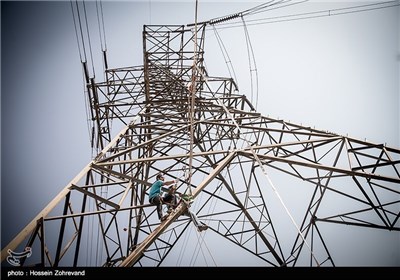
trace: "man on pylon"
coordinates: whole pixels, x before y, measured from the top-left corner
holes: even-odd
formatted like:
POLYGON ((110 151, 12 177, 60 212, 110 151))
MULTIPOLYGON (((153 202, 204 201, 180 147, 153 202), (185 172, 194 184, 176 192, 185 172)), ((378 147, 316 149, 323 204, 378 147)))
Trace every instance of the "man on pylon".
POLYGON ((164 175, 161 173, 156 176, 156 182, 153 183, 150 189, 149 194, 149 202, 152 204, 157 206, 157 210, 158 216, 161 221, 165 220, 166 216, 163 216, 162 207, 163 200, 162 197, 162 190, 168 190, 162 187, 165 186, 171 185, 177 182, 179 180, 164 181, 165 179, 164 175))
POLYGON ((183 214, 191 218, 194 224, 197 228, 199 232, 208 229, 207 225, 199 221, 197 216, 189 209, 191 204, 193 200, 191 196, 179 193, 176 192, 176 185, 171 186, 168 188, 162 187, 165 185, 171 185, 178 182, 178 179, 170 181, 164 182, 164 175, 160 173, 156 177, 157 181, 151 186, 149 193, 149 202, 152 204, 157 206, 157 212, 160 220, 164 221, 168 216, 178 205, 181 201, 186 204, 186 209, 183 214), (162 204, 164 203, 168 205, 167 214, 163 216, 162 209, 162 204), (180 199, 178 203, 177 195, 179 195, 180 199))

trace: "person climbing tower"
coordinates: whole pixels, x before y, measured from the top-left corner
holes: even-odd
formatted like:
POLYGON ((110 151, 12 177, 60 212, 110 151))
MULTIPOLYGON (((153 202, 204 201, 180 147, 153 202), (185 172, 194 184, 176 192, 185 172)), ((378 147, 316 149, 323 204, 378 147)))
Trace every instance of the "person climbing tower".
POLYGON ((177 182, 177 180, 165 181, 165 176, 161 173, 160 173, 156 176, 156 180, 152 185, 149 192, 149 203, 150 203, 157 206, 157 211, 158 217, 161 221, 165 220, 166 216, 163 216, 162 206, 163 202, 162 193, 163 190, 168 190, 162 186, 166 186, 171 185, 177 182))
POLYGON ((192 197, 188 195, 176 192, 176 183, 180 180, 165 181, 165 176, 161 173, 156 176, 156 181, 152 185, 149 192, 149 202, 152 204, 157 206, 157 211, 160 221, 164 221, 174 210, 181 202, 186 204, 186 209, 183 214, 189 217, 197 228, 199 232, 208 229, 208 226, 200 221, 196 215, 190 210, 190 206, 193 201, 192 197), (163 216, 162 205, 165 204, 168 206, 167 214, 163 216), (171 186, 167 188, 163 186, 171 186), (179 199, 176 197, 179 196, 179 199))

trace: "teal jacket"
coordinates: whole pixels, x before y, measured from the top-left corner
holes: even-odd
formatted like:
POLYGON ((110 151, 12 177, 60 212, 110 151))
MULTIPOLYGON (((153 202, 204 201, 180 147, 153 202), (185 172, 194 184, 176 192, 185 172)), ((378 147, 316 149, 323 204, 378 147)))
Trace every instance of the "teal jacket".
POLYGON ((153 183, 150 189, 149 194, 149 200, 150 200, 154 197, 160 194, 162 189, 163 183, 163 181, 159 180, 157 180, 157 181, 153 183))

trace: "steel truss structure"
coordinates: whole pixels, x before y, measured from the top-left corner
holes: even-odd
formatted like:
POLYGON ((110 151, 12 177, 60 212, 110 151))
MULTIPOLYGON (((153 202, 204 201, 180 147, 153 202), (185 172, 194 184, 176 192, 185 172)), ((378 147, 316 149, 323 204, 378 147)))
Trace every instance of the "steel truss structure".
POLYGON ((367 230, 380 229, 398 234, 400 227, 400 150, 380 144, 375 144, 267 117, 257 113, 245 95, 238 94, 233 79, 209 76, 204 66, 204 44, 205 24, 198 26, 197 32, 185 26, 144 26, 143 35, 144 66, 106 70, 106 81, 98 83, 87 77, 87 93, 90 101, 93 124, 93 145, 101 151, 2 251, 3 265, 9 252, 29 247, 37 253, 20 261, 23 266, 83 266, 88 257, 97 257, 95 266, 161 266, 191 224, 191 220, 182 214, 186 207, 183 203, 162 224, 158 219, 155 206, 148 204, 148 191, 157 173, 162 172, 179 181, 178 190, 184 192, 190 187, 195 201, 192 206, 199 218, 210 226, 205 234, 215 234, 264 261, 266 266, 335 266, 335 256, 324 236, 328 233, 326 225, 339 227, 349 225, 367 230), (111 122, 122 124, 122 130, 111 140, 111 122), (189 182, 182 174, 190 169, 193 173, 189 182), (190 149, 190 129, 192 125, 193 131, 193 149, 190 149), (194 110, 194 120, 189 122, 190 109, 194 110), (189 105, 194 92, 194 108, 189 105))

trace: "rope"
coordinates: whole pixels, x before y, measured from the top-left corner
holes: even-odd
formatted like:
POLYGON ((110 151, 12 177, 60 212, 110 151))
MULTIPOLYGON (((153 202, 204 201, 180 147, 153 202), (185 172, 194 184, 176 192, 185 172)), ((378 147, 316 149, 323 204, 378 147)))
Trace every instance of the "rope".
MULTIPOLYGON (((303 241, 306 245, 310 251, 311 254, 313 258, 316 262, 319 267, 319 263, 316 258, 310 246, 303 235, 295 221, 290 212, 284 203, 277 190, 272 182, 261 161, 254 150, 251 144, 245 139, 244 139, 247 143, 255 159, 258 163, 263 173, 267 179, 274 192, 277 196, 283 207, 293 223, 303 241)), ((228 116, 232 121, 239 132, 241 132, 241 129, 232 115, 226 107, 218 96, 214 96, 217 100, 217 101, 222 107, 228 116)), ((203 73, 200 72, 200 73, 205 81, 211 90, 211 86, 208 81, 207 77, 205 77, 203 73)), ((215 91, 210 91, 213 92, 215 91)))
MULTIPOLYGON (((192 196, 191 183, 193 164, 193 158, 194 136, 194 123, 195 101, 196 86, 197 72, 199 71, 197 67, 197 57, 198 53, 197 44, 198 42, 197 29, 198 0, 196 0, 195 7, 195 11, 194 50, 194 54, 192 70, 192 76, 189 91, 188 101, 189 105, 189 115, 190 139, 189 158, 189 162, 188 166, 189 168, 187 176, 187 182, 188 186, 185 192, 185 194, 187 193, 192 196)), ((197 239, 198 241, 195 248, 195 252, 199 248, 200 253, 200 249, 204 258, 207 263, 201 244, 204 243, 216 267, 216 263, 209 249, 205 243, 202 237, 201 240, 197 239)), ((182 249, 187 246, 188 239, 185 240, 186 245, 181 247, 180 257, 180 261, 183 256, 182 249)), ((194 256, 193 254, 190 262, 191 264, 193 260, 194 256)), ((183 170, 185 176, 186 171, 187 170, 183 170)), ((188 207, 188 212, 189 210, 189 204, 188 207)))
MULTIPOLYGON (((200 251, 201 250, 203 256, 206 262, 207 262, 205 255, 202 249, 203 243, 206 248, 206 249, 214 264, 214 266, 217 266, 217 264, 207 244, 204 239, 205 234, 207 234, 207 230, 204 235, 204 236, 197 232, 197 234, 200 238, 198 240, 200 239, 201 240, 197 242, 195 249, 195 251, 198 250, 194 261, 196 261, 200 251), (199 249, 196 248, 199 247, 199 249)), ((214 204, 213 211, 215 208, 218 200, 215 198, 214 197, 210 204, 209 211, 208 213, 210 213, 210 209, 212 208, 212 204, 214 204)), ((219 192, 221 192, 222 188, 221 189, 220 187, 219 192)), ((193 256, 192 254, 192 260, 193 258, 194 254, 193 256)), ((203 193, 199 194, 202 195, 202 194, 203 193)), ((209 224, 208 222, 207 225, 209 224)), ((205 174, 204 175, 205 177, 205 174)))
MULTIPOLYGON (((90 221, 90 228, 88 225, 89 231, 88 238, 88 244, 90 244, 90 252, 89 261, 89 265, 92 265, 93 257, 92 251, 93 251, 94 232, 94 217, 92 216, 91 215, 90 220, 88 218, 88 224, 90 221), (89 236, 90 234, 90 238, 89 236)), ((91 200, 89 200, 90 205, 91 209, 93 209, 92 211, 94 211, 94 206, 93 203, 95 203, 91 200)))
MULTIPOLYGON (((101 259, 101 250, 98 249, 101 247, 100 240, 100 236, 101 232, 100 231, 100 227, 97 227, 96 245, 95 261, 95 265, 98 266, 101 259)), ((99 223, 102 223, 101 216, 99 218, 99 223)))
POLYGON ((192 75, 191 82, 189 90, 190 94, 189 95, 189 115, 190 141, 189 162, 188 167, 189 165, 189 177, 187 178, 187 182, 188 186, 186 191, 190 195, 192 195, 191 184, 192 171, 193 157, 194 135, 194 115, 195 107, 194 109, 195 103, 196 82, 197 68, 197 18, 198 4, 198 0, 196 0, 195 9, 195 20, 194 43, 194 54, 192 70, 192 75))
POLYGON ((191 234, 192 228, 190 228, 188 233, 186 234, 182 245, 179 253, 178 256, 176 264, 178 266, 180 266, 182 262, 184 255, 184 251, 185 251, 189 241, 189 237, 191 234))
POLYGON ((214 264, 214 266, 217 266, 217 264, 210 250, 205 241, 203 235, 202 237, 201 233, 197 232, 197 236, 199 237, 196 245, 195 252, 197 249, 197 253, 195 259, 193 260, 194 256, 193 254, 190 263, 192 263, 192 260, 195 261, 196 261, 198 256, 201 250, 202 255, 207 264, 207 261, 204 252, 202 248, 203 243, 212 260, 214 264), (199 247, 198 251, 197 248, 197 247, 199 247))

